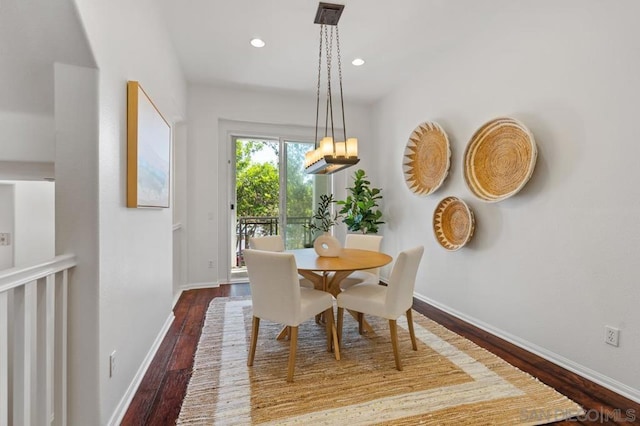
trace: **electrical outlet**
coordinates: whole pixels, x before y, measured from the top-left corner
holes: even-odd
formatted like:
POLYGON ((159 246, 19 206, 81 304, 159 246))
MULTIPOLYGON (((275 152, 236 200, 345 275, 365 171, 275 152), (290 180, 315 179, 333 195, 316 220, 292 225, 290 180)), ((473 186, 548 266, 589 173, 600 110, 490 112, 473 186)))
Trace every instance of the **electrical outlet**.
POLYGON ((208 263, 208 268, 213 269, 214 267, 214 262, 213 260, 209 260, 208 263))
POLYGON ((10 233, 0 233, 0 246, 9 246, 10 244, 10 233))
POLYGON ((609 326, 605 326, 605 343, 617 347, 619 346, 619 336, 620 330, 616 328, 609 326))
POLYGON ((116 352, 115 350, 110 354, 109 359, 109 377, 113 377, 115 373, 116 369, 116 352))

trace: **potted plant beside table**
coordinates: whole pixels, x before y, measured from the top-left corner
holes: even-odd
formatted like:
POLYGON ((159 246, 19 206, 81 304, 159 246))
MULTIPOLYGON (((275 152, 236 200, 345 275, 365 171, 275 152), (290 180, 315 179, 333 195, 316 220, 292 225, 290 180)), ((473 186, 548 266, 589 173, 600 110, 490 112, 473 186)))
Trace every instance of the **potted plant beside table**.
POLYGON ((371 182, 368 180, 364 170, 360 169, 354 173, 354 185, 346 189, 350 193, 345 200, 335 202, 343 207, 338 213, 342 216, 342 221, 347 227, 349 231, 358 232, 365 234, 370 233, 376 234, 378 231, 378 225, 385 223, 380 220, 382 216, 382 212, 378 209, 378 200, 382 199, 381 188, 370 188, 371 182))
POLYGON ((331 214, 331 204, 335 202, 333 198, 333 194, 324 194, 320 196, 320 202, 310 224, 307 227, 312 231, 321 234, 316 237, 314 243, 314 249, 319 256, 330 257, 337 257, 342 247, 338 239, 330 235, 331 227, 336 224, 339 217, 338 213, 331 214))

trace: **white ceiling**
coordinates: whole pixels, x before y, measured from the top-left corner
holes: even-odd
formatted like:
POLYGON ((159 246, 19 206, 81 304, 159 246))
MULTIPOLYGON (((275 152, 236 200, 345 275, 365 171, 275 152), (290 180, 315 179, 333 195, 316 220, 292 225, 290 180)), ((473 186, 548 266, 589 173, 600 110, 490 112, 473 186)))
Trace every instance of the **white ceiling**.
MULTIPOLYGON (((184 70, 187 79, 191 82, 220 86, 286 90, 315 94, 317 82, 319 27, 314 21, 318 0, 159 0, 160 7, 184 70), (257 49, 250 46, 249 42, 252 37, 261 37, 267 44, 265 48, 257 49)), ((339 23, 343 64, 343 80, 346 99, 368 103, 375 101, 400 83, 417 75, 462 40, 468 38, 497 20, 496 11, 514 5, 512 0, 343 0, 334 2, 346 5, 339 23), (367 62, 363 67, 353 67, 350 60, 360 56, 367 62)))
POLYGON ((53 114, 53 84, 52 63, 57 62, 81 66, 95 67, 95 62, 87 42, 72 0, 58 0, 54 1, 44 0, 0 0, 0 110, 27 112, 43 114, 53 114))

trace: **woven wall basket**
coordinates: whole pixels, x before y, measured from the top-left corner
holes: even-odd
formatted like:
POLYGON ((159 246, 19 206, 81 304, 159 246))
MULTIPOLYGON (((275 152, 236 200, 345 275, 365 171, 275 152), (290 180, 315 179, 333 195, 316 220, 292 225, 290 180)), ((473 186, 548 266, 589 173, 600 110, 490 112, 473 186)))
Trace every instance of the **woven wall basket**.
POLYGON ((410 136, 405 149, 403 159, 403 170, 406 183, 409 189, 416 194, 425 196, 430 194, 440 187, 444 181, 449 171, 451 154, 448 137, 442 128, 436 122, 424 122, 415 129, 410 136))
POLYGON ((436 239, 441 246, 450 251, 456 251, 465 245, 472 238, 475 228, 475 219, 473 213, 464 201, 453 196, 449 196, 440 201, 434 212, 433 221, 433 228, 436 239))
POLYGON ((464 156, 464 178, 467 185, 473 194, 484 201, 495 202, 505 199, 515 194, 522 189, 532 175, 537 157, 537 149, 533 135, 523 124, 512 118, 497 118, 486 123, 475 132, 466 148, 464 156))

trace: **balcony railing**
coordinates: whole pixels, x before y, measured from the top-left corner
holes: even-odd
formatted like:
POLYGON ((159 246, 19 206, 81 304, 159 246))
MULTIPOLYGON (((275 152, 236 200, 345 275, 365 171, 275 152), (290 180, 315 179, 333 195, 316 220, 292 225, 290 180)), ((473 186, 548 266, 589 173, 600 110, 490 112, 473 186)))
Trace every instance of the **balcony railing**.
MULTIPOLYGON (((282 234, 279 218, 275 216, 266 216, 264 217, 241 217, 237 219, 236 234, 236 265, 239 267, 244 266, 244 262, 242 254, 244 249, 249 246, 249 238, 256 237, 282 234)), ((286 239, 285 244, 287 249, 294 249, 298 248, 311 247, 313 240, 313 232, 307 228, 311 221, 312 217, 288 217, 286 221, 286 239)))
POLYGON ((14 268, 0 272, 0 425, 45 425, 67 425, 67 302, 68 271, 76 265, 75 255, 62 255, 41 264, 23 268, 14 268))

